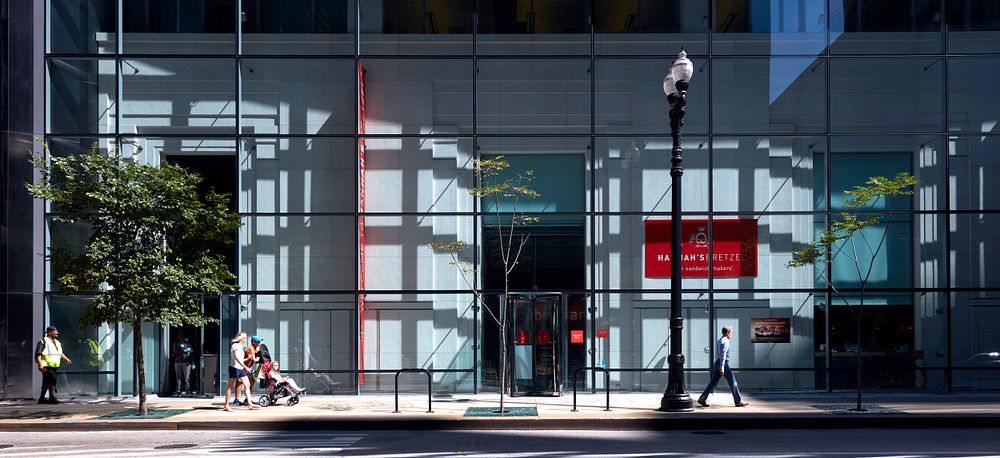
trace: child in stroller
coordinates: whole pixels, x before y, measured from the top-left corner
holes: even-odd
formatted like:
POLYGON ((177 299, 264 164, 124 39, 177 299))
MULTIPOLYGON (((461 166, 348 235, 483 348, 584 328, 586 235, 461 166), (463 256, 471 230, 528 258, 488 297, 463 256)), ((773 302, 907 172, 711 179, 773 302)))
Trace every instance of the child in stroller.
POLYGON ((264 365, 262 372, 264 377, 262 385, 267 387, 267 393, 261 396, 258 401, 260 406, 265 407, 275 404, 277 400, 288 395, 287 405, 291 406, 298 403, 300 397, 305 395, 305 389, 299 387, 291 377, 285 377, 280 374, 280 367, 278 361, 264 361, 260 364, 264 365))

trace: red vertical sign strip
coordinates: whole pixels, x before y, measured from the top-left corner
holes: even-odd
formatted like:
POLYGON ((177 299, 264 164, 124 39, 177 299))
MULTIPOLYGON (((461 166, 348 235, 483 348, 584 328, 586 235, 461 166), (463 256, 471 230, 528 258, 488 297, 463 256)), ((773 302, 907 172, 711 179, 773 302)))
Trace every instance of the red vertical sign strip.
POLYGON ((358 384, 364 384, 364 343, 365 333, 364 329, 365 321, 365 269, 366 250, 365 229, 365 174, 366 170, 365 161, 365 97, 364 70, 360 61, 358 67, 359 103, 358 118, 358 163, 359 175, 358 208, 359 212, 358 223, 359 258, 358 287, 361 292, 358 299, 359 342, 358 365, 358 384))

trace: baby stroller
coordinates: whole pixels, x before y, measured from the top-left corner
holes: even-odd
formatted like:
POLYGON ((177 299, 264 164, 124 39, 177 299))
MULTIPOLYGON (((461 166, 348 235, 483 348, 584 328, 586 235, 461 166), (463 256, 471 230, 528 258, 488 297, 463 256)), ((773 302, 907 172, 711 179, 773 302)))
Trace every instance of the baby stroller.
POLYGON ((267 392, 258 399, 259 406, 264 407, 270 406, 276 404, 279 399, 287 396, 289 397, 286 402, 288 406, 293 406, 299 403, 299 394, 292 391, 285 383, 281 383, 270 376, 271 370, 271 361, 261 361, 263 381, 262 386, 266 388, 267 392))

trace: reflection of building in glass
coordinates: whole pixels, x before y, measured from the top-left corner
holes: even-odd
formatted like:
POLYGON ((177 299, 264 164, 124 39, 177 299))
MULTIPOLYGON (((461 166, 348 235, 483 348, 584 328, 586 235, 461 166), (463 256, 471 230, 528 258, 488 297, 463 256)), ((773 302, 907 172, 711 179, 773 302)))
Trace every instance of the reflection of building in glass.
MULTIPOLYGON (((207 184, 230 194, 245 223, 233 246, 220 249, 240 278, 240 292, 205 300, 207 312, 223 319, 219 326, 183 330, 210 366, 226 337, 238 328, 263 337, 284 371, 319 394, 391 391, 395 369, 431 369, 435 390, 463 392, 495 389, 500 336, 485 314, 500 311, 503 276, 496 255, 509 203, 472 199, 472 160, 504 154, 516 170, 532 169, 539 197, 518 207, 540 217, 511 280, 517 305, 557 309, 556 321, 525 320, 522 376, 534 366, 548 393, 586 365, 610 368, 612 389, 662 391, 666 380, 669 279, 647 273, 646 228, 669 215, 669 128, 660 82, 682 45, 695 63, 684 129, 686 219, 706 221, 754 221, 757 245, 732 249, 741 259, 719 275, 727 249, 705 234, 705 263, 684 280, 685 352, 691 387, 704 384, 716 334, 724 323, 735 326, 741 383, 748 389, 828 390, 852 387, 853 350, 908 375, 923 367, 926 377, 892 377, 893 388, 960 389, 997 388, 1000 338, 987 327, 1000 319, 996 255, 1000 254, 1000 200, 983 184, 998 168, 1000 4, 986 0, 831 1, 461 0, 280 0, 134 1, 76 0, 45 2, 46 15, 7 7, 45 37, 45 49, 5 48, 4 66, 35 58, 37 86, 4 102, 30 108, 19 126, 5 105, 4 158, 14 165, 34 132, 45 137, 56 154, 77 154, 96 142, 101 149, 119 148, 146 162, 176 161, 207 176, 207 184), (891 175, 906 170, 922 181, 914 197, 881 202, 875 212, 892 216, 885 249, 875 260, 859 343, 846 305, 856 301, 853 264, 834 258, 829 273, 843 297, 817 279, 826 269, 785 269, 789 256, 841 211, 846 191, 872 175, 891 175), (428 249, 428 242, 468 241, 461 258, 489 300, 481 309, 448 256, 428 249), (789 342, 751 343, 754 318, 788 319, 789 342), (745 253, 755 253, 754 275, 743 265, 745 253)), ((27 339, 45 323, 59 326, 71 358, 82 360, 92 340, 103 354, 96 367, 73 367, 65 389, 81 393, 131 393, 131 339, 128 328, 75 329, 88 298, 57 296, 42 258, 31 255, 46 246, 73 248, 87 239, 87 228, 62 224, 40 208, 28 219, 33 205, 18 190, 31 172, 19 164, 3 172, 12 210, 5 215, 5 343, 27 339)), ((145 330, 150 390, 160 392, 173 331, 145 330)), ((14 351, 3 353, 8 381, 32 376, 14 351)), ((29 70, 5 73, 6 83, 32 84, 29 70)))

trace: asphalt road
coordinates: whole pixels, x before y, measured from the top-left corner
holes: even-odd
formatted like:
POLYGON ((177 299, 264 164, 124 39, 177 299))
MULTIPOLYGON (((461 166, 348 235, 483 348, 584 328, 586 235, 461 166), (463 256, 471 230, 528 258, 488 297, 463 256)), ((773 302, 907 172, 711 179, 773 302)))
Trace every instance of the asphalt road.
POLYGON ((246 457, 289 456, 375 456, 405 458, 455 456, 554 457, 585 456, 627 457, 668 456, 854 457, 1000 456, 1000 435, 990 429, 844 430, 647 431, 437 431, 283 432, 173 431, 125 431, 54 433, 0 433, 0 457, 47 456, 193 456, 238 455, 246 457))

